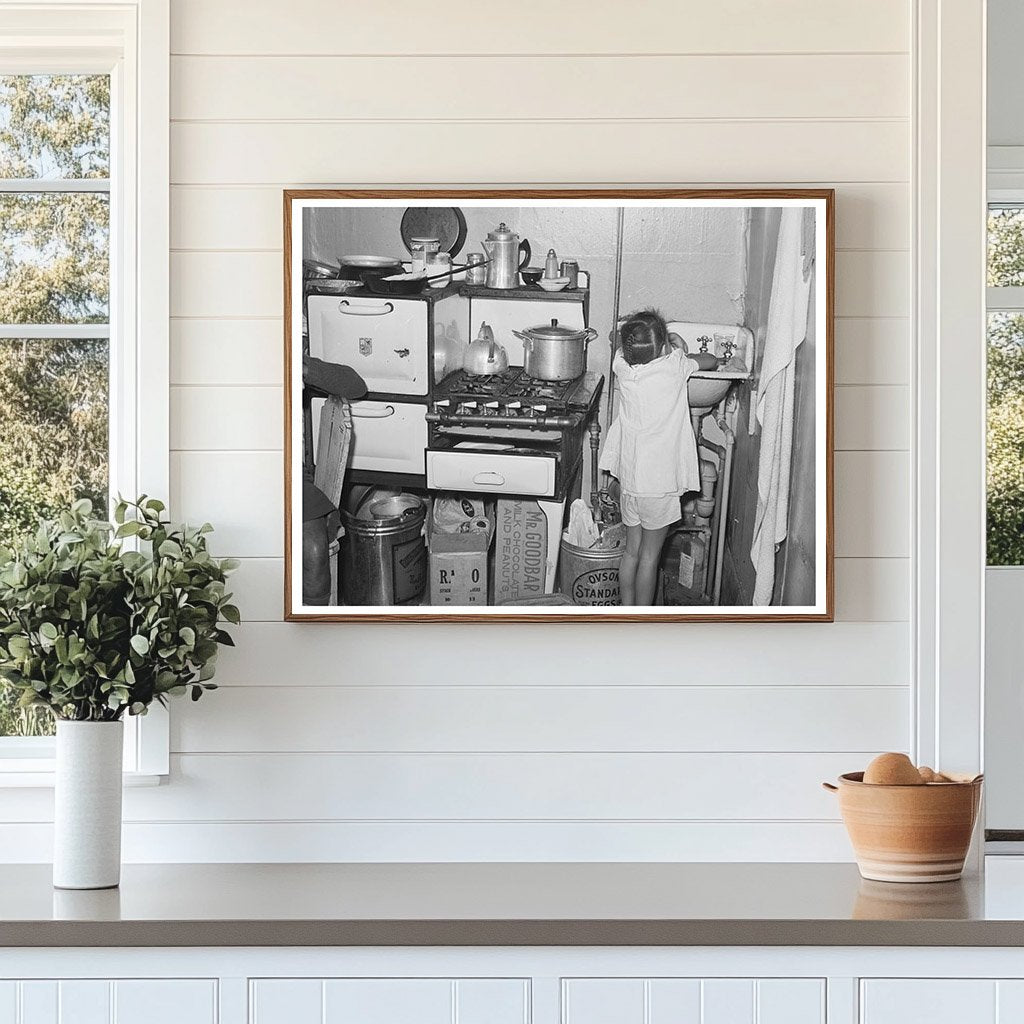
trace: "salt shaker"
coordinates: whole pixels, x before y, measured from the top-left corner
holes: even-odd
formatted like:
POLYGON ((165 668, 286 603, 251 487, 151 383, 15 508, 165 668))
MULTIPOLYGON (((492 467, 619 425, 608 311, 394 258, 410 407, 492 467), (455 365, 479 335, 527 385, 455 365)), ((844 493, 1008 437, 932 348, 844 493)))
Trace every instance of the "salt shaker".
POLYGON ((545 263, 545 267, 543 275, 544 279, 556 279, 559 275, 559 268, 558 259, 555 251, 552 247, 548 251, 545 263))

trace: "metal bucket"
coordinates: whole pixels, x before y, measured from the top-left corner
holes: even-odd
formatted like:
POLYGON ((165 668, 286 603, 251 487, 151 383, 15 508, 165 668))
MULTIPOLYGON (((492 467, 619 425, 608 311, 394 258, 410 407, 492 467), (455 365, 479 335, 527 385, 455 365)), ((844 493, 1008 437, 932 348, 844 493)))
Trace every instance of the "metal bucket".
POLYGON ((558 578, 558 590, 571 599, 575 606, 618 606, 621 602, 620 593, 619 568, 624 548, 600 549, 585 549, 572 544, 563 537, 560 547, 558 578))
POLYGON ((420 500, 404 496, 373 503, 373 508, 390 504, 390 508, 380 508, 380 512, 396 512, 386 517, 358 518, 343 510, 342 517, 346 533, 342 554, 342 597, 346 605, 388 606, 416 603, 424 593, 427 577, 427 559, 425 542, 421 532, 427 511, 420 500))

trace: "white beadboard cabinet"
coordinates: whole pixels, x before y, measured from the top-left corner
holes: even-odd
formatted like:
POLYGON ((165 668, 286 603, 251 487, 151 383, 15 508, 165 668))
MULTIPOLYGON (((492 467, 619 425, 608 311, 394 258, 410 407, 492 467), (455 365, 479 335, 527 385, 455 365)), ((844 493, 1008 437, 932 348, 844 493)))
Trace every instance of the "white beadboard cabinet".
POLYGON ((947 947, 462 947, 441 947, 0 949, 0 1024, 1020 1024, 1024 1019, 1024 962, 1018 948, 947 947))
POLYGON ((1024 982, 1016 980, 966 979, 882 979, 863 981, 861 999, 861 1024, 1016 1024, 1024 1020, 1024 982))
POLYGON ((48 980, 0 980, 0 1024, 218 1024, 217 981, 213 979, 84 979, 48 980))
POLYGON ((251 980, 249 994, 249 1024, 456 1024, 524 1024, 530 1020, 529 980, 521 979, 265 979, 251 980))
POLYGON ((684 978, 618 979, 570 979, 562 981, 562 1024, 826 1024, 825 983, 823 979, 706 979, 684 978))

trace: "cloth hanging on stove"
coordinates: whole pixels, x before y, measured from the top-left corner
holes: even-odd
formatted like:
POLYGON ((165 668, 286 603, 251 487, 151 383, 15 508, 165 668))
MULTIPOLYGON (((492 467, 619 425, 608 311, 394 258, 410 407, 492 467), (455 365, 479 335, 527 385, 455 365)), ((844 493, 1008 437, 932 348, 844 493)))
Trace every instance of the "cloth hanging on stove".
POLYGON ((809 216, 813 220, 814 212, 785 207, 782 212, 775 261, 764 354, 756 398, 755 414, 762 427, 757 480, 757 502, 751 559, 756 572, 752 605, 763 606, 771 603, 774 591, 776 548, 787 537, 791 461, 793 441, 795 366, 797 350, 806 337, 813 255, 813 232, 807 233, 804 217, 809 216))

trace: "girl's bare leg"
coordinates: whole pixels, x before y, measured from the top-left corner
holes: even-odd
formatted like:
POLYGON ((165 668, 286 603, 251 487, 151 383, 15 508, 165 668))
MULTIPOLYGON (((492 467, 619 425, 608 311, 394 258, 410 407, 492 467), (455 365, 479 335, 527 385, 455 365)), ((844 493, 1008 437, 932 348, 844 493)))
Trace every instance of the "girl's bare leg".
POLYGON ((643 530, 641 526, 626 526, 626 542, 625 549, 620 562, 619 576, 620 582, 620 599, 623 606, 635 605, 637 569, 641 546, 643 530))
POLYGON ((633 603, 643 606, 653 606, 657 579, 658 565, 661 552, 668 530, 667 526, 654 530, 641 528, 642 533, 637 561, 633 603))

